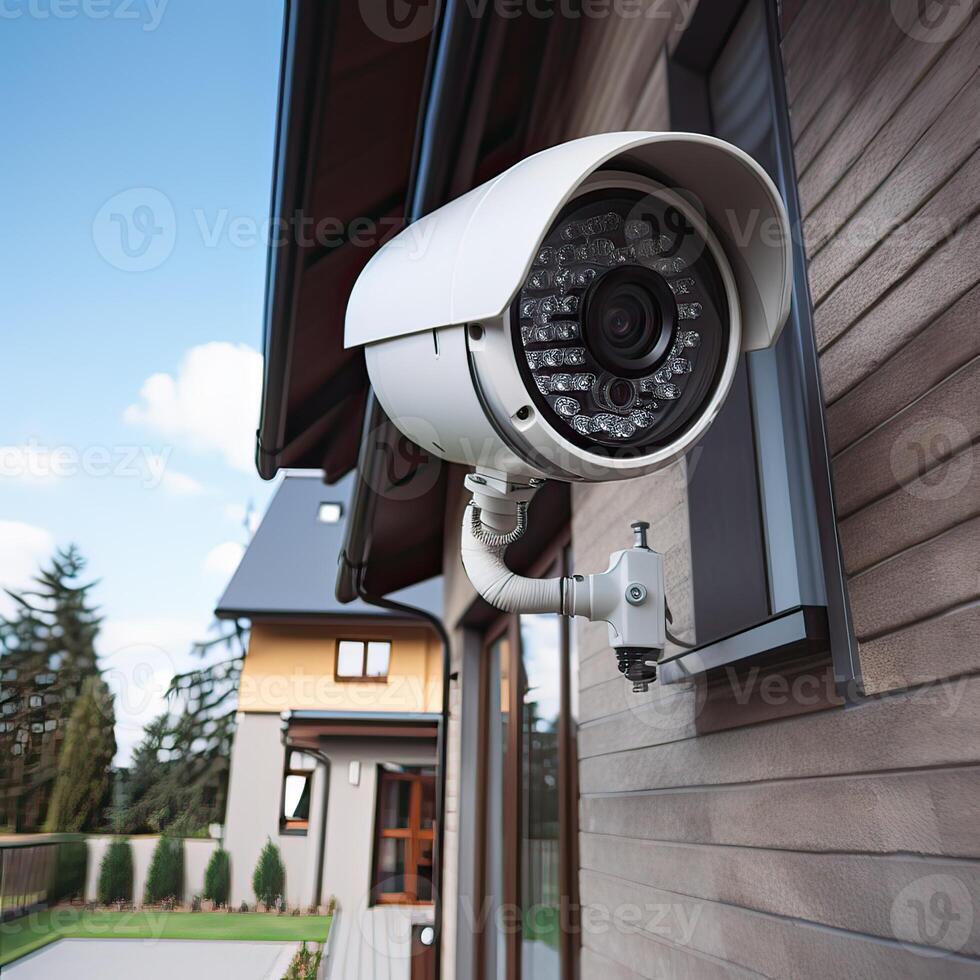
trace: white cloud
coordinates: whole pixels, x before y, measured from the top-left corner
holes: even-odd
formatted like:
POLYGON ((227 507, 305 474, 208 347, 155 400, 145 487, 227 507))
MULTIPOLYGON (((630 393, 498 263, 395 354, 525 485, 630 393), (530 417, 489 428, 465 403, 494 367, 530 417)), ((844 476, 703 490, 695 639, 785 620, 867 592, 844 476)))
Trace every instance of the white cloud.
POLYGON ((199 481, 189 475, 175 471, 165 471, 161 483, 167 492, 177 496, 195 496, 205 493, 206 489, 199 481))
MULTIPOLYGON (((52 556, 55 547, 53 535, 45 529, 21 522, 0 520, 0 588, 17 590, 28 586, 42 563, 52 556)), ((5 592, 0 591, 0 615, 8 615, 13 612, 15 604, 5 592)))
POLYGON ((236 469, 249 473, 253 472, 254 436, 257 425, 261 390, 262 356, 248 345, 223 342, 213 342, 191 348, 185 354, 175 375, 164 373, 153 374, 142 384, 138 401, 125 409, 124 420, 129 424, 144 427, 200 452, 218 452, 236 469))
POLYGON ((226 541, 216 546, 209 551, 204 560, 204 569, 208 572, 230 578, 236 570, 244 553, 245 548, 242 544, 234 541, 226 541))

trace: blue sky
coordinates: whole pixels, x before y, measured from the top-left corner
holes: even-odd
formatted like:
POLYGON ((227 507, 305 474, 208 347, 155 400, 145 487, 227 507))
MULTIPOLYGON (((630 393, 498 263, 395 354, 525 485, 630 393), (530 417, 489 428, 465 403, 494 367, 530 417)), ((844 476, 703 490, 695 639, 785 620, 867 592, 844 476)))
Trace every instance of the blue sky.
POLYGON ((248 534, 241 519, 249 502, 261 513, 273 488, 256 477, 250 458, 257 417, 264 273, 283 4, 272 0, 4 0, 0 17, 0 131, 3 135, 0 192, 5 228, 0 238, 2 363, 0 406, 0 583, 16 586, 50 546, 76 542, 88 559, 106 621, 100 651, 120 700, 119 760, 124 763, 144 721, 160 708, 159 690, 174 669, 188 666, 188 642, 208 635, 213 608, 248 534))

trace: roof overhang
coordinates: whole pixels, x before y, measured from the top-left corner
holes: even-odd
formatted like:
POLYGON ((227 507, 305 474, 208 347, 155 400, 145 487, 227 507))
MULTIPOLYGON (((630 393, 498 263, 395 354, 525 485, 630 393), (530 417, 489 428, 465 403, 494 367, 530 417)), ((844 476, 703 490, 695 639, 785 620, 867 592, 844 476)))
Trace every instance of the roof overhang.
POLYGON ((281 467, 322 467, 330 483, 347 473, 355 462, 368 384, 362 354, 343 349, 342 326, 348 295, 358 274, 383 241, 402 227, 415 143, 415 131, 427 62, 434 5, 420 5, 415 12, 415 27, 425 32, 416 40, 380 36, 361 16, 361 4, 287 0, 283 36, 271 216, 280 238, 270 248, 267 267, 263 389, 256 452, 257 469, 262 477, 270 480, 281 467))
MULTIPOLYGON (((423 6, 435 17, 430 35, 408 44, 381 40, 361 23, 358 4, 326 5, 317 0, 292 0, 287 10, 277 142, 273 219, 312 209, 314 216, 337 213, 417 218, 501 172, 549 143, 549 132, 559 133, 569 63, 581 26, 577 18, 502 17, 491 5, 481 17, 459 0, 423 6), (355 74, 361 86, 350 91, 355 74)), ((320 467, 331 482, 359 466, 337 591, 344 603, 362 594, 383 595, 441 572, 448 468, 407 443, 371 398, 361 350, 343 350, 344 312, 353 283, 377 247, 357 248, 347 241, 331 249, 305 249, 290 241, 270 252, 265 327, 265 372, 257 456, 258 471, 267 479, 283 466, 320 467)))
POLYGON ((435 713, 294 711, 287 713, 283 723, 288 743, 292 748, 317 750, 323 748, 323 740, 343 738, 396 739, 415 739, 435 742, 441 715, 435 713))

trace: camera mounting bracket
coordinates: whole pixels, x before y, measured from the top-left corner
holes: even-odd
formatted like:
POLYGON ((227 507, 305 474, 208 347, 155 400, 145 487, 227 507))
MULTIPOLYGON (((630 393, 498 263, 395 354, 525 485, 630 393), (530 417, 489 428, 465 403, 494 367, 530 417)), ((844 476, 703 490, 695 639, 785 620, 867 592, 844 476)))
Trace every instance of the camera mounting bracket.
POLYGON ((527 507, 541 481, 515 483, 502 474, 476 473, 466 476, 465 485, 473 496, 464 516, 461 541, 461 555, 468 577, 483 598, 500 610, 518 613, 551 613, 584 617, 593 622, 607 622, 610 646, 616 650, 620 671, 632 682, 635 693, 645 691, 656 676, 656 663, 662 654, 667 638, 663 555, 648 548, 646 537, 649 523, 637 520, 631 524, 634 535, 633 547, 612 552, 605 572, 546 579, 532 579, 519 576, 507 567, 504 556, 507 547, 522 536, 527 525, 527 507))

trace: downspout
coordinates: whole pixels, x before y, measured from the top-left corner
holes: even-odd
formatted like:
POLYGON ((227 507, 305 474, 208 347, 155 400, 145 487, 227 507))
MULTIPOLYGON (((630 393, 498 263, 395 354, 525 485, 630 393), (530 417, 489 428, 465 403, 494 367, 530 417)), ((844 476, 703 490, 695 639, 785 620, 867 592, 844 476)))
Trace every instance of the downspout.
POLYGON ((440 720, 437 731, 437 747, 436 812, 435 845, 433 853, 433 891, 434 905, 436 977, 440 976, 439 967, 441 952, 443 898, 442 891, 444 861, 443 856, 445 821, 445 786, 447 774, 449 706, 451 662, 451 651, 449 637, 441 620, 427 611, 383 597, 373 595, 363 586, 364 570, 360 569, 357 576, 356 587, 360 598, 364 601, 388 610, 427 622, 437 635, 441 646, 441 663, 442 667, 440 720))

